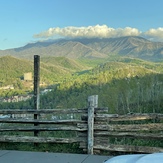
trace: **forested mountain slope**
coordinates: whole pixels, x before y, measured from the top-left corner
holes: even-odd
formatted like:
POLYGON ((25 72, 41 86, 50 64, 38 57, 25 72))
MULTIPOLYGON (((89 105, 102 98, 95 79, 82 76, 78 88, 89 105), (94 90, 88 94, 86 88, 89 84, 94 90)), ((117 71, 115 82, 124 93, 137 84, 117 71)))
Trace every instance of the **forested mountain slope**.
POLYGON ((130 37, 111 38, 107 39, 93 39, 91 40, 87 39, 83 41, 82 39, 81 42, 94 49, 101 53, 108 54, 106 55, 114 54, 118 54, 116 55, 135 57, 142 58, 146 58, 155 57, 162 58, 163 53, 162 49, 163 43, 159 42, 152 42, 148 40, 141 37, 130 36, 130 37))
MULTIPOLYGON (((81 71, 84 70, 88 68, 87 66, 84 66, 76 61, 63 57, 54 57, 52 58, 41 58, 40 73, 41 78, 41 82, 50 83, 52 84, 61 80, 62 80, 67 77, 73 75, 71 74, 77 71, 81 71)), ((12 84, 16 79, 21 80, 23 80, 24 74, 24 73, 31 72, 33 73, 33 61, 24 59, 22 59, 10 56, 3 56, 5 57, 0 57, 0 81, 1 85, 0 86, 4 86, 10 84, 12 84)))
POLYGON ((89 67, 84 65, 85 64, 82 64, 77 61, 76 60, 64 57, 44 57, 40 59, 42 60, 41 61, 46 64, 58 65, 58 66, 66 68, 73 72, 74 71, 79 71, 87 69, 89 69, 89 67))
POLYGON ((79 58, 106 58, 109 56, 115 56, 113 55, 122 56, 126 56, 145 59, 148 60, 158 61, 163 60, 163 43, 161 42, 153 42, 148 40, 141 37, 133 36, 126 36, 128 37, 111 38, 107 38, 103 39, 97 38, 90 39, 86 38, 66 39, 52 40, 27 44, 26 46, 18 48, 5 50, 0 50, 0 56, 9 55, 10 55, 23 58, 33 59, 33 55, 37 54, 41 56, 42 57, 64 57, 76 59, 79 58))
MULTIPOLYGON (((162 108, 163 106, 163 63, 155 63, 129 58, 119 58, 118 61, 109 61, 98 65, 92 69, 79 73, 74 74, 71 78, 67 78, 50 92, 45 95, 41 95, 41 108, 44 109, 58 108, 87 107, 87 96, 95 94, 99 95, 99 107, 108 107, 110 113, 119 113, 124 114, 132 112, 163 112, 162 108)), ((32 108, 32 101, 26 101, 26 103, 18 103, 12 104, 12 108, 32 108)), ((3 108, 8 107, 9 104, 3 104, 3 108)))

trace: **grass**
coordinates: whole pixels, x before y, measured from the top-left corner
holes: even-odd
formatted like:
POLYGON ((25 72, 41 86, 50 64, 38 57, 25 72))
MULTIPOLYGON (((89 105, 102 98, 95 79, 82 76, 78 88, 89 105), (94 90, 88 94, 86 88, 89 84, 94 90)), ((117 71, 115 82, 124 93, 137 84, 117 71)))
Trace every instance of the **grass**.
POLYGON ((1 142, 0 145, 0 149, 3 150, 11 150, 26 151, 30 151, 45 152, 62 153, 74 153, 81 154, 83 153, 82 149, 79 148, 79 144, 78 143, 66 144, 61 144, 49 143, 39 144, 35 145, 34 143, 7 143, 1 142))

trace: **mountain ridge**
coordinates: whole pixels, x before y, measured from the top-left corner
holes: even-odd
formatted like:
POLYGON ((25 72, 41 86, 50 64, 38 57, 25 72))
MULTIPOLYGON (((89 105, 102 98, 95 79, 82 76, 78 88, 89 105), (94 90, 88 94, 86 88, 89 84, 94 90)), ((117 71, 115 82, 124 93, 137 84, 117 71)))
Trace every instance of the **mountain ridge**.
POLYGON ((16 57, 32 59, 33 55, 37 54, 41 56, 42 57, 53 57, 51 56, 58 57, 65 57, 74 59, 81 58, 106 58, 113 55, 124 56, 134 57, 143 59, 148 60, 159 61, 157 60, 163 59, 163 43, 161 42, 153 42, 142 37, 136 36, 124 36, 126 37, 110 38, 102 38, 104 39, 96 38, 86 38, 64 39, 59 39, 59 40, 31 43, 19 48, 4 50, 0 50, 0 56, 11 55, 16 57))

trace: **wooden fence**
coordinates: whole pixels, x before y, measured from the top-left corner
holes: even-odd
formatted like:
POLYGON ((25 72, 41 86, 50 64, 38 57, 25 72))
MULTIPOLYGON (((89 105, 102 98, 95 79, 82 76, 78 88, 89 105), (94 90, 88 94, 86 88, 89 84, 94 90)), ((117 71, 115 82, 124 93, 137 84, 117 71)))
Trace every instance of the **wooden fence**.
POLYGON ((0 118, 0 142, 22 142, 45 143, 79 143, 80 148, 92 155, 94 152, 107 151, 131 152, 134 153, 144 153, 163 152, 163 145, 162 141, 163 137, 163 114, 130 114, 124 115, 112 114, 108 114, 108 108, 98 108, 97 103, 98 95, 88 97, 89 104, 88 108, 75 109, 66 109, 36 110, 35 109, 31 110, 0 110, 0 115, 10 115, 10 118, 0 118), (46 132, 67 132, 71 132, 73 133, 71 137, 65 136, 65 134, 60 134, 63 135, 58 137, 56 136, 48 136, 51 134, 43 134, 46 132), (11 136, 10 136, 9 132, 13 132, 11 136), (143 144, 146 140, 148 144, 143 144), (137 144, 142 144, 142 146, 138 146, 137 144), (33 115, 37 116, 36 120, 33 115), (16 134, 19 132, 24 134, 16 134))

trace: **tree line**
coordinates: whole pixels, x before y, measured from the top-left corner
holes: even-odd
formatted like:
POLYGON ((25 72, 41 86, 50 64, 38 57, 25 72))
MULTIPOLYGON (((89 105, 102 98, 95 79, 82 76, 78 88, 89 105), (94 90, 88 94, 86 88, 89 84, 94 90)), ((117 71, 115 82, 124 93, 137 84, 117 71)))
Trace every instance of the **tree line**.
MULTIPOLYGON (((155 72, 143 67, 139 66, 127 65, 122 63, 109 62, 105 64, 99 65, 93 69, 84 73, 74 75, 68 78, 64 78, 53 90, 45 95, 41 95, 40 100, 40 108, 43 109, 66 108, 71 108, 73 107, 78 108, 87 106, 87 97, 96 93, 99 97, 99 107, 109 107, 109 113, 118 113, 123 114, 132 113, 137 112, 135 113, 151 112, 153 113, 158 112, 162 112, 163 102, 163 74, 155 72)), ((32 99, 25 102, 11 103, 1 103, 1 108, 26 109, 33 109, 33 101, 32 99)))

